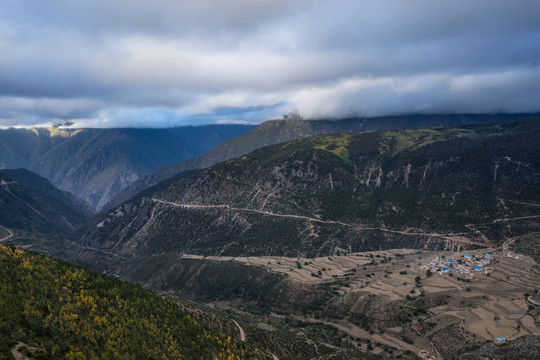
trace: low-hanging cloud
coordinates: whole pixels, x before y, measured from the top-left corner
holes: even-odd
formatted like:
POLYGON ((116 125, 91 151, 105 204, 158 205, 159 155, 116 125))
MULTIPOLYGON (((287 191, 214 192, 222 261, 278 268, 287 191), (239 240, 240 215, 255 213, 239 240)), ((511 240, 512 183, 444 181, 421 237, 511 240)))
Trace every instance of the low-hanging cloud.
POLYGON ((428 0, 338 1, 233 0, 225 4, 218 0, 184 1, 162 0, 157 1, 53 0, 47 2, 6 0, 0 3, 0 46, 3 50, 0 60, 0 126, 45 124, 60 120, 73 120, 76 126, 112 127, 123 126, 157 127, 214 122, 259 122, 296 109, 306 118, 336 118, 348 116, 375 116, 406 113, 465 112, 540 112, 540 23, 540 2, 520 0, 514 1, 492 0, 436 2, 428 0))

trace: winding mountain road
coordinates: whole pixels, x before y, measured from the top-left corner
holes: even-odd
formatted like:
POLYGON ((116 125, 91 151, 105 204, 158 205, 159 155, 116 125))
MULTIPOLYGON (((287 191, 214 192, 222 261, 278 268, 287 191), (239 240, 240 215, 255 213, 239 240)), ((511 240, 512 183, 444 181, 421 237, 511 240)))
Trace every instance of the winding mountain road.
POLYGON ((485 246, 486 243, 476 242, 461 236, 457 237, 457 235, 464 235, 462 234, 448 234, 432 233, 410 232, 388 229, 380 227, 364 227, 363 225, 340 222, 341 221, 323 220, 318 218, 299 215, 283 214, 278 214, 267 211, 252 209, 233 207, 227 204, 210 205, 186 204, 177 203, 155 198, 151 198, 154 202, 185 209, 224 209, 236 211, 256 213, 268 216, 287 218, 316 222, 326 224, 334 224, 349 227, 354 227, 363 230, 375 230, 409 236, 427 236, 440 238, 458 243, 464 243, 474 245, 485 246))
POLYGON ((246 338, 245 333, 243 329, 236 320, 232 320, 238 328, 240 335, 240 341, 246 342, 246 338))
POLYGON ((520 201, 508 199, 505 199, 505 201, 511 202, 523 205, 536 207, 540 207, 540 204, 538 203, 533 203, 520 201))
POLYGON ((236 211, 251 212, 269 216, 289 218, 304 220, 322 223, 331 224, 336 224, 344 226, 356 226, 354 225, 345 223, 337 221, 328 220, 324 220, 312 217, 298 215, 278 214, 266 211, 253 209, 231 207, 230 205, 208 205, 186 204, 182 204, 176 203, 154 198, 152 198, 152 201, 177 207, 189 209, 210 209, 214 208, 225 209, 236 211))

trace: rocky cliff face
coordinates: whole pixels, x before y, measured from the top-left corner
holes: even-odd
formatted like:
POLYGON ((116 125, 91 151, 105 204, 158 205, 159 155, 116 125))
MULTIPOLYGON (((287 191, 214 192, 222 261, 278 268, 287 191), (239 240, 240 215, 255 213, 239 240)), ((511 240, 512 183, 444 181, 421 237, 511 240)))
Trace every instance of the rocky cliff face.
POLYGON ((163 191, 147 195, 126 203, 99 219, 82 240, 79 258, 88 261, 107 263, 108 259, 95 260, 95 249, 128 262, 162 253, 192 253, 220 255, 271 255, 308 256, 332 254, 338 251, 356 251, 406 247, 460 249, 498 243, 507 235, 537 231, 540 221, 537 205, 540 201, 540 162, 537 155, 540 150, 540 126, 538 118, 534 120, 457 128, 375 132, 320 136, 264 148, 237 159, 218 164, 196 175, 173 184, 163 191))

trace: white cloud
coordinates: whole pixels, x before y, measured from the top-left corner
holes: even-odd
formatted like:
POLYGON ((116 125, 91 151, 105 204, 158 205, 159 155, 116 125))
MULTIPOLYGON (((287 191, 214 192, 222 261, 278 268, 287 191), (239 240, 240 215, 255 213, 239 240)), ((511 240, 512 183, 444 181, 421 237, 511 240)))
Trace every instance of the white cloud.
POLYGON ((356 115, 380 115, 422 111, 431 112, 540 111, 538 66, 540 51, 539 2, 492 0, 434 2, 430 0, 386 0, 382 1, 344 0, 329 1, 315 0, 266 0, 240 1, 202 0, 198 1, 148 0, 79 0, 24 1, 6 0, 0 3, 0 47, 5 50, 0 58, 0 125, 42 123, 58 118, 76 119, 79 126, 161 126, 201 121, 246 121, 245 116, 251 116, 251 121, 261 121, 288 109, 298 109, 305 117, 336 117, 356 115))

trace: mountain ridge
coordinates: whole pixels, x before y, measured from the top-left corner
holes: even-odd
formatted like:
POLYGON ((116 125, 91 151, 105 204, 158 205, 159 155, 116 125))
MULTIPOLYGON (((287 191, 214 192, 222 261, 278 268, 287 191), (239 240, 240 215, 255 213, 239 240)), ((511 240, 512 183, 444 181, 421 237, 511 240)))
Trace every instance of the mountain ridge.
POLYGON ((433 126, 453 126, 514 119, 532 116, 528 114, 470 114, 442 115, 419 115, 389 116, 373 118, 354 118, 335 120, 304 120, 299 117, 289 117, 283 120, 269 120, 249 132, 222 143, 202 154, 194 158, 162 167, 152 174, 144 176, 134 182, 119 193, 105 206, 106 210, 118 205, 132 197, 138 192, 183 171, 206 168, 220 162, 241 156, 262 147, 317 135, 366 131, 397 129, 410 129, 433 126))
MULTIPOLYGON (((492 245, 501 241, 508 234, 526 233, 538 229, 540 217, 533 207, 521 203, 540 202, 538 178, 540 167, 537 156, 540 133, 538 117, 530 120, 451 128, 369 132, 337 135, 323 135, 260 149, 240 158, 220 163, 196 175, 172 184, 165 190, 125 203, 109 213, 98 218, 81 243, 88 247, 103 249, 135 262, 162 252, 239 256, 323 256, 343 252, 369 251, 403 247, 457 250, 492 245)), ((86 260, 93 256, 93 252, 81 252, 77 255, 86 260)), ((106 266, 109 262, 103 259, 96 262, 106 266)))

